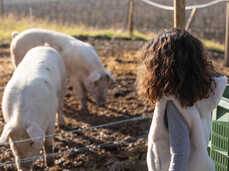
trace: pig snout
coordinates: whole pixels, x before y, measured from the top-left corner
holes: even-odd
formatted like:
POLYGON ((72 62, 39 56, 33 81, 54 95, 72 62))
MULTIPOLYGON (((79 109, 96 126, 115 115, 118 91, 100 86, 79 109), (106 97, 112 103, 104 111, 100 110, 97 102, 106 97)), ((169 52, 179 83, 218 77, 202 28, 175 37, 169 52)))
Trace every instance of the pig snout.
POLYGON ((18 164, 18 170, 21 171, 32 171, 32 162, 25 162, 27 163, 22 163, 18 164))
POLYGON ((99 104, 101 105, 97 105, 100 107, 106 107, 106 104, 99 104))
POLYGON ((100 101, 96 103, 97 105, 101 107, 105 107, 106 105, 106 101, 100 101))
POLYGON ((20 168, 19 171, 31 171, 33 170, 29 167, 24 167, 26 168, 20 168))
POLYGON ((31 171, 31 169, 29 169, 23 168, 25 169, 21 169, 18 171, 31 171))
POLYGON ((102 97, 96 99, 96 104, 101 107, 105 107, 106 103, 106 98, 100 98, 102 97))

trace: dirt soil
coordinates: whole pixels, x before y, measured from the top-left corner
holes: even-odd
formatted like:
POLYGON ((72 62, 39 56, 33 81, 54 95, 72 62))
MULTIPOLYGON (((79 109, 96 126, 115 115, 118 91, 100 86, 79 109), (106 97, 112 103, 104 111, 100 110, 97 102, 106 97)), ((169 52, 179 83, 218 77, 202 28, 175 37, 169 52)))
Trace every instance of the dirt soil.
MULTIPOLYGON (((84 115, 79 113, 79 102, 73 91, 69 82, 65 99, 64 110, 64 114, 66 123, 66 127, 62 129, 56 128, 55 132, 58 133, 82 128, 86 128, 98 125, 145 115, 152 115, 153 111, 153 107, 148 107, 144 114, 142 112, 145 106, 137 99, 137 95, 134 88, 136 73, 138 51, 145 42, 142 40, 111 40, 100 38, 83 38, 94 46, 98 53, 104 66, 113 73, 116 83, 112 85, 108 93, 108 98, 106 107, 100 107, 96 106, 93 98, 89 96, 88 106, 90 111, 90 115, 84 115)), ((38 160, 33 165, 34 170, 59 170, 96 171, 143 171, 147 170, 146 162, 147 138, 141 138, 136 141, 117 143, 108 147, 94 148, 75 153, 69 153, 55 156, 55 166, 51 167, 45 167, 43 158, 38 160)), ((108 127, 104 128, 100 128, 74 133, 66 134, 54 137, 54 152, 59 152, 72 149, 73 148, 78 149, 92 144, 96 145, 100 144, 113 142, 138 136, 147 135, 150 125, 152 119, 146 119, 141 121, 136 121, 108 127)), ((9 51, 9 45, 0 46, 0 102, 1 104, 4 88, 11 77, 13 72, 9 51)), ((229 77, 229 68, 223 67, 223 53, 209 51, 209 59, 213 60, 214 67, 219 72, 229 77)), ((0 162, 2 163, 10 161, 14 161, 14 157, 8 145, 0 147, 0 162)), ((2 114, 2 109, 0 106, 0 133, 5 123, 2 114)), ((2 166, 0 170, 16 170, 16 165, 2 166)))

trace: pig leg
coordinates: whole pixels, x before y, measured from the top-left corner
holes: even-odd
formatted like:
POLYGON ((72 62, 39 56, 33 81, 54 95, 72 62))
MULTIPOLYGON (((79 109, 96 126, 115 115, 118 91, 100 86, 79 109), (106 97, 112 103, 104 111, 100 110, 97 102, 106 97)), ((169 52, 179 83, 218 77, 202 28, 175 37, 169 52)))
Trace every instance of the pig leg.
POLYGON ((84 93, 79 96, 81 107, 81 113, 84 114, 89 114, 89 111, 87 105, 87 96, 85 91, 84 93))
MULTIPOLYGON (((46 137, 45 140, 44 144, 45 152, 46 155, 49 154, 53 153, 52 143, 53 139, 53 137, 46 137)), ((53 157, 49 157, 45 156, 47 157, 46 160, 46 165, 49 166, 49 167, 54 165, 54 161, 53 157)), ((55 126, 50 129, 48 129, 47 134, 48 135, 53 134, 54 132, 54 130, 55 126)))
POLYGON ((58 105, 57 117, 58 119, 58 125, 59 127, 63 127, 65 124, 65 122, 63 114, 64 99, 65 93, 64 92, 66 91, 62 91, 61 94, 60 99, 58 105))
POLYGON ((74 82, 73 85, 75 91, 78 96, 79 100, 80 100, 81 108, 81 110, 80 108, 82 114, 89 114, 89 111, 87 105, 87 94, 86 90, 83 85, 82 85, 78 82, 74 82))
POLYGON ((57 117, 58 121, 58 125, 59 127, 63 127, 65 124, 65 122, 63 114, 64 98, 65 96, 67 84, 66 79, 65 77, 64 80, 62 84, 62 89, 60 93, 60 97, 58 105, 57 115, 58 119, 57 117))

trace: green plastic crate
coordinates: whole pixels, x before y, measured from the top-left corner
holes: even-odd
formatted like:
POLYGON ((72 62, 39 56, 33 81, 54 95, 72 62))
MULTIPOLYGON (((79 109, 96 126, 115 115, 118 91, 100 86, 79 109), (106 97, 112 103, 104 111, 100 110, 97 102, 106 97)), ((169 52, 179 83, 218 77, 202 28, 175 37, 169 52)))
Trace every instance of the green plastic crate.
POLYGON ((219 103, 219 104, 216 109, 213 110, 212 115, 212 126, 211 137, 211 141, 209 144, 210 150, 210 156, 213 161, 215 164, 216 171, 229 171, 229 85, 227 85, 223 94, 223 96, 219 103))
POLYGON ((217 107, 217 108, 214 109, 212 113, 212 118, 213 122, 215 119, 216 121, 229 122, 229 99, 222 97, 222 98, 219 103, 217 107))
POLYGON ((227 84, 225 89, 223 93, 223 97, 228 98, 229 100, 229 84, 227 84))
POLYGON ((211 145, 212 149, 215 149, 220 150, 224 152, 228 155, 229 155, 229 122, 213 121, 212 120, 212 124, 211 141, 211 145))
POLYGON ((219 150, 211 149, 210 152, 211 155, 210 156, 213 161, 214 162, 216 171, 229 171, 229 156, 225 154, 221 151, 219 150))

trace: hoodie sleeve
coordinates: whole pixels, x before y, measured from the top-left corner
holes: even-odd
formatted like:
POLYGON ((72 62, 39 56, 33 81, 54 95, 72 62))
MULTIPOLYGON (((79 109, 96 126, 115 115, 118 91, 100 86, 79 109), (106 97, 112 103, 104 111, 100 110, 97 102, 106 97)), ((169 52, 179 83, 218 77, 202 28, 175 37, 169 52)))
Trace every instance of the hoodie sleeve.
POLYGON ((190 155, 190 135, 189 128, 187 123, 180 112, 172 101, 169 101, 167 104, 166 110, 168 121, 169 138, 170 146, 171 161, 170 162, 169 171, 183 171, 187 169, 187 167, 190 155))
POLYGON ((228 80, 226 76, 221 76, 219 77, 214 77, 214 79, 216 83, 216 87, 214 93, 209 94, 209 97, 207 98, 202 99, 196 102, 196 106, 198 110, 200 113, 201 117, 206 117, 203 115, 207 115, 211 112, 212 112, 214 108, 216 108, 222 96, 228 80))

